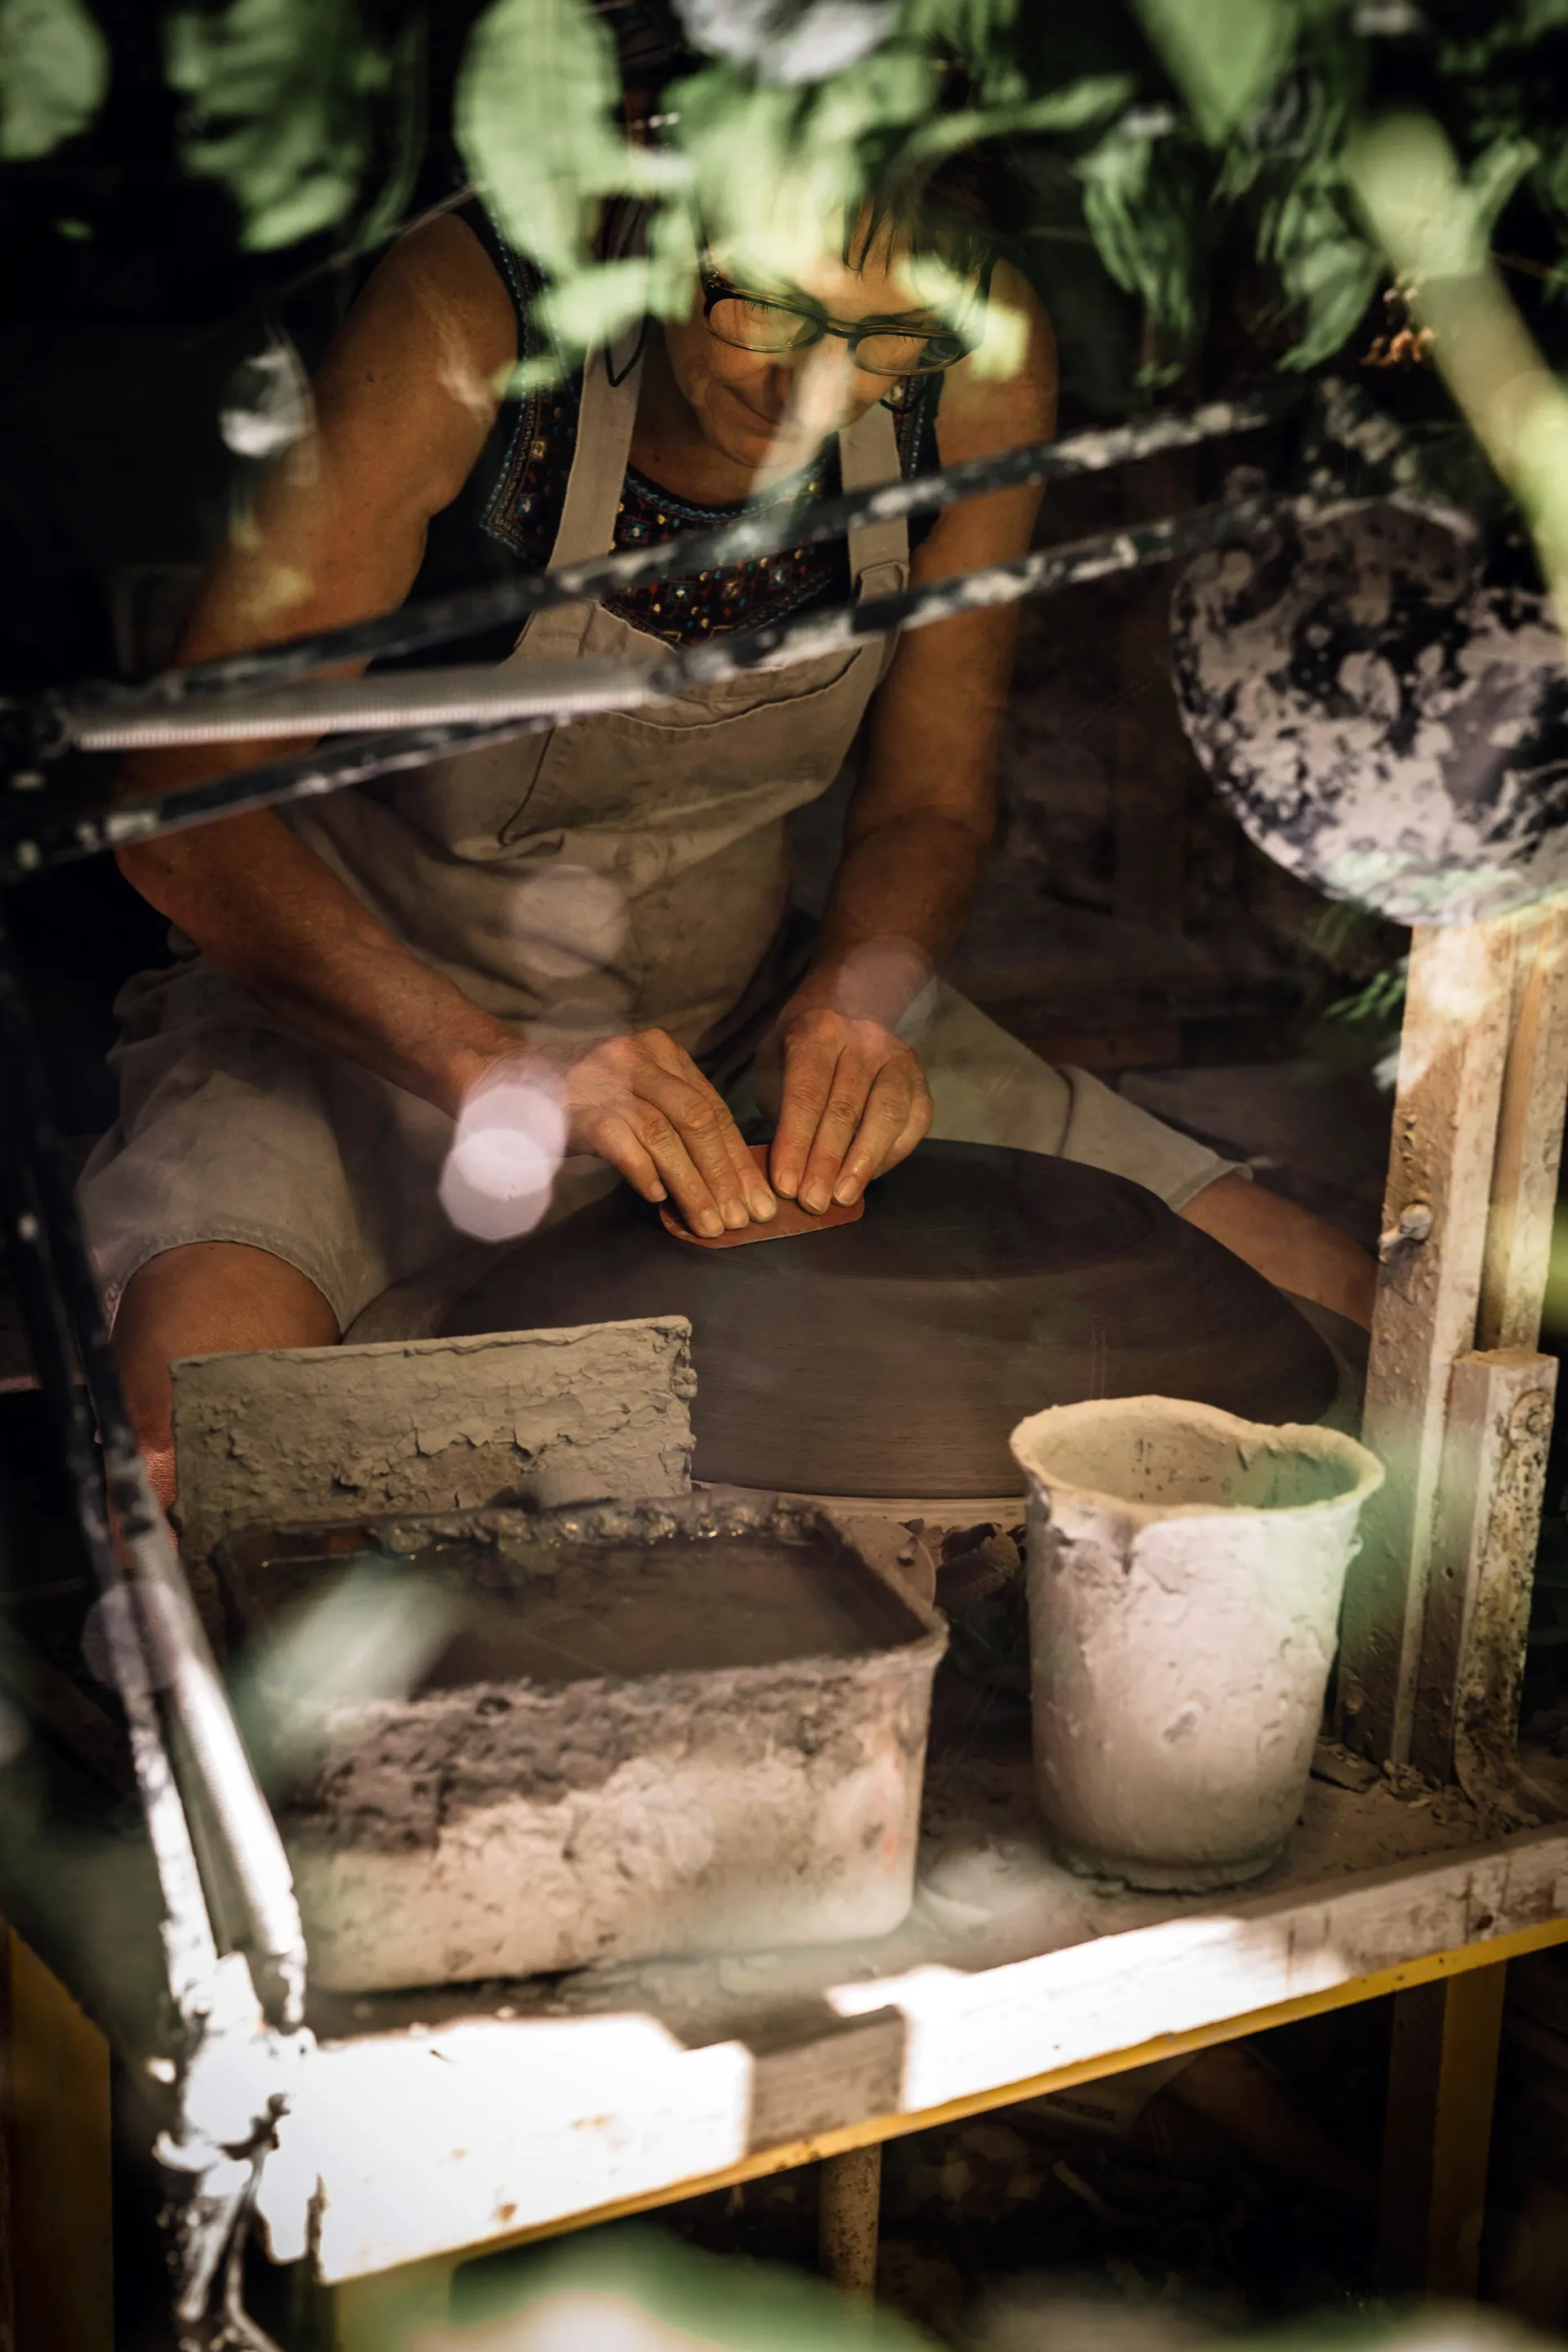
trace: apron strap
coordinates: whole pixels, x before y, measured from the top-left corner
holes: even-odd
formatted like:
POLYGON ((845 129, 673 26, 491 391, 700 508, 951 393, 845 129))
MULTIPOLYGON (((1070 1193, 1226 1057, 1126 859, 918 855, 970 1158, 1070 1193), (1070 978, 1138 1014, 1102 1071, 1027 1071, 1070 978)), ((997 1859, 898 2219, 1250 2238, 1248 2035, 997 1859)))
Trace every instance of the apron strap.
MULTIPOLYGON (((906 519, 900 517, 893 520, 866 520, 849 529, 847 538, 850 575, 857 599, 898 592, 908 583, 909 546, 906 519)), ((901 472, 892 414, 882 403, 877 403, 839 437, 841 488, 846 495, 900 480, 901 472)))
MULTIPOLYGON (((620 382, 611 383, 605 354, 595 351, 585 362, 575 445, 558 531, 547 569, 552 572, 609 553, 634 433, 642 366, 640 356, 620 382)), ((898 592, 909 580, 909 545, 906 521, 899 519, 858 522, 847 534, 851 581, 857 599, 898 592)), ((839 437, 841 487, 846 495, 900 479, 899 452, 891 413, 879 402, 839 437)), ((592 607, 586 604, 550 615, 535 615, 527 631, 531 651, 543 652, 542 635, 563 639, 568 633, 567 610, 574 616, 569 634, 580 641, 592 607)), ((549 648, 552 653, 568 653, 564 641, 549 648)))
MULTIPOLYGON (((610 553, 635 423, 642 362, 640 356, 619 383, 610 383, 604 354, 595 352, 584 363, 576 438, 557 535, 546 570, 552 572, 610 553)), ((519 638, 512 657, 568 661, 579 657, 595 607, 591 598, 531 614, 519 638)))
POLYGON ((634 431, 642 365, 640 356, 620 382, 611 384, 604 353, 595 351, 585 362, 575 444, 559 528, 548 568, 552 572, 610 553, 634 431))

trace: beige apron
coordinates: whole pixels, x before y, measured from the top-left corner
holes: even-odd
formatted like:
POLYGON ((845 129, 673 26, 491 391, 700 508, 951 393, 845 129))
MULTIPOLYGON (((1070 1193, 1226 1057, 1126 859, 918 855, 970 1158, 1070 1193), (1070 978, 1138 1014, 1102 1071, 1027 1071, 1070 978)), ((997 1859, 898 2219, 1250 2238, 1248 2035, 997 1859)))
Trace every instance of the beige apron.
MULTIPOLYGON (((384 791, 345 793, 285 811, 288 821, 399 937, 489 1010, 536 1034, 662 1027, 692 1050, 739 1000, 783 919, 789 901, 788 815, 831 784, 889 659, 891 643, 877 639, 861 649, 745 673, 633 713, 597 715, 541 735, 437 761, 384 791)), ((579 431, 551 570, 608 554, 632 440, 641 363, 616 386, 597 359, 585 371, 579 431)), ((586 602, 531 617, 509 659, 513 664, 591 657, 652 662, 668 654, 665 642, 586 602)), ((894 593, 908 582, 907 530, 900 520, 858 526, 847 535, 856 599, 894 593)), ((879 404, 838 439, 846 493, 899 478, 893 419, 879 404)))

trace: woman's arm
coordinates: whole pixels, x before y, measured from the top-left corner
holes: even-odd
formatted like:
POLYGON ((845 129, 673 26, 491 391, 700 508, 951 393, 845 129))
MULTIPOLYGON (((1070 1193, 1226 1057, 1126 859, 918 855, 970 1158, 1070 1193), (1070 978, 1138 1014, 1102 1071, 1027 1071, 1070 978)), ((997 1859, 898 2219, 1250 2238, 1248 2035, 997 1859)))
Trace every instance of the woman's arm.
MULTIPOLYGON (((963 924, 994 829, 996 734, 1013 665, 1016 614, 1011 604, 957 615, 904 635, 872 709, 862 778, 849 811, 844 851, 812 969, 782 1016, 770 1048, 782 1102, 770 1170, 777 1189, 815 1207, 851 1199, 916 1145, 930 1121, 929 1101, 915 1055, 890 1032, 963 924)), ((1017 273, 998 267, 994 296, 1022 311, 1030 328, 1026 364, 1008 378, 978 377, 968 362, 948 373, 938 413, 939 454, 944 467, 1047 437, 1055 425, 1055 349, 1045 314, 1017 273)), ((914 557, 910 578, 918 585, 1018 556, 1027 549, 1041 493, 1026 486, 944 509, 914 557)))
MULTIPOLYGON (((178 653, 194 662, 390 611, 401 604, 419 567, 429 518, 456 497, 482 447, 516 344, 510 305, 472 232, 447 216, 403 239, 377 269, 330 350, 314 385, 314 428, 267 476, 252 512, 232 529, 204 583, 178 653)), ((257 811, 131 845, 117 854, 128 879, 236 980, 309 1041, 342 1054, 449 1111, 494 1055, 516 1045, 510 1034, 405 948, 273 811, 257 811)), ((303 740, 144 753, 126 765, 127 791, 152 790, 309 748, 303 740)))
MULTIPOLYGON (((457 496, 480 452, 516 349, 512 307, 478 240, 461 222, 444 217, 405 238, 375 273, 329 353, 316 384, 314 432, 269 475, 246 529, 232 533, 206 579, 179 655, 190 662, 395 609, 418 572, 429 518, 457 496)), ((515 1034, 398 941, 276 814, 264 810, 147 841, 121 852, 121 867, 142 893, 300 1036, 356 1062, 453 1115, 489 1073, 524 1052, 515 1034)), ((651 1200, 673 1196, 694 1228, 714 1234, 773 1213, 774 1205, 722 1101, 682 1049, 660 1032, 609 1041, 556 1075, 564 1097, 572 1149, 605 1157, 651 1200)), ((306 749, 303 741, 147 754, 127 774, 132 793, 306 749)))

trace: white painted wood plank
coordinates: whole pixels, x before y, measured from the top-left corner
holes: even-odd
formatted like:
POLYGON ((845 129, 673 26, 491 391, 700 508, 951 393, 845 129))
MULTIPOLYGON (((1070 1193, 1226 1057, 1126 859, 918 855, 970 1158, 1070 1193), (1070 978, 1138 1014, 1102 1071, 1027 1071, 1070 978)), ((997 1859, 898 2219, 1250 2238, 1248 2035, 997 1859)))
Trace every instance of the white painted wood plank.
MULTIPOLYGON (((1194 1916, 974 1976, 927 1969, 874 1988, 879 2001, 903 2009, 910 2026, 901 2108, 919 2109, 1321 1991, 1361 1977, 1554 1916, 1568 1854, 1568 1832, 1552 1832, 1534 1846, 1503 1843, 1436 1866, 1427 1864, 1194 1916)), ((835 1996, 841 2009, 867 2000, 871 1989, 856 1986, 835 1996)))
MULTIPOLYGON (((750 2147, 750 2093, 759 2060, 737 2040, 688 2051, 648 2017, 622 2014, 566 2021, 475 2019, 424 2032, 388 2033, 315 2049, 303 2063, 299 2095, 264 2172, 258 2206, 277 2260, 313 2252, 320 2275, 330 2283, 571 2219, 626 2198, 668 2190, 742 2160, 750 2147)), ((840 2015, 900 2012, 906 2036, 898 2113, 910 2114, 1223 2022, 1419 1958, 1544 1925, 1568 1907, 1568 1830, 1552 1830, 1402 1867, 1234 1902, 985 1970, 929 1967, 838 1985, 828 1997, 840 2015)), ((823 2126, 863 2121, 866 2075, 845 2036, 845 2111, 823 2126)))
POLYGON ((1357 1752, 1405 1761, 1410 1753, 1449 1374, 1455 1358, 1474 1345, 1512 997, 1513 933, 1506 923, 1417 932, 1413 941, 1384 1212, 1383 1257, 1373 1328, 1363 1435, 1387 1465, 1386 1484, 1363 1517, 1363 1548, 1347 1586, 1338 1680, 1339 1729, 1345 1743, 1357 1752))

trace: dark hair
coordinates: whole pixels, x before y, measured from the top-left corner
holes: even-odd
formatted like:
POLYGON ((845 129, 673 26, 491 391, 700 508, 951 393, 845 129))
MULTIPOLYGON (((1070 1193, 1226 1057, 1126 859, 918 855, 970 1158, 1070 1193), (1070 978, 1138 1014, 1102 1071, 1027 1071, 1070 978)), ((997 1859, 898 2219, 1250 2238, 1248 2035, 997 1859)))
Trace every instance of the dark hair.
MULTIPOLYGON (((866 197, 846 226, 842 258, 860 271, 884 235, 903 236, 916 255, 937 255, 964 276, 982 276, 1014 243, 1026 221, 1021 184, 1004 147, 994 140, 962 143, 910 167, 904 132, 889 132, 873 163, 866 197)), ((700 68, 703 58, 690 44, 672 0, 589 0, 615 43, 623 89, 652 107, 667 84, 700 68)), ((942 90, 931 120, 938 122, 981 111, 978 93, 961 60, 949 50, 938 50, 942 90)))
MULTIPOLYGON (((982 275, 1011 247, 1026 221, 1021 184, 1003 142, 969 138, 911 167, 902 140, 877 157, 864 204, 847 229, 842 257, 860 269, 884 236, 903 235, 914 254, 935 254, 965 275, 982 275)), ((950 55, 941 59, 942 83, 931 126, 983 116, 978 93, 961 62, 950 55)))
POLYGON ((1004 158, 992 148, 978 144, 950 152, 927 173, 873 178, 862 206, 846 228, 842 258, 857 270, 862 269, 883 237, 903 236, 915 255, 936 255, 964 276, 983 276, 1011 246, 1020 222, 1017 192, 1004 158))

